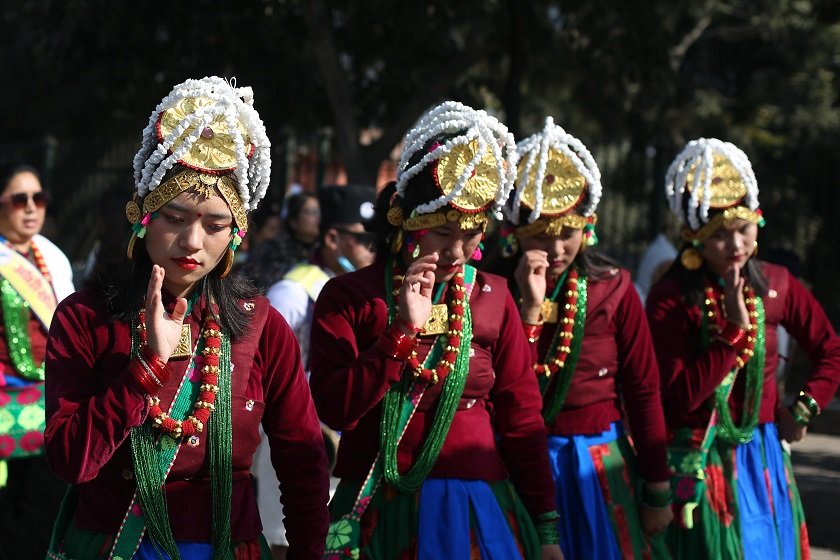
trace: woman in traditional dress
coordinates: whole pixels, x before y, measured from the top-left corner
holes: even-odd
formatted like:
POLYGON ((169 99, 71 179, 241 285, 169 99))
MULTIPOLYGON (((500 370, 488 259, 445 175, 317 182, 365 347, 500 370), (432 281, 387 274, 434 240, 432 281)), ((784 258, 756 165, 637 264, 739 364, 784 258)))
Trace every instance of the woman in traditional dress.
POLYGON ((334 474, 342 479, 331 504, 332 522, 327 542, 328 558, 394 559, 399 558, 563 558, 557 543, 556 519, 543 425, 539 413, 539 394, 515 306, 502 278, 477 271, 466 262, 481 256, 479 245, 488 222, 508 196, 515 170, 513 138, 498 120, 456 102, 446 102, 427 113, 406 136, 396 181, 380 194, 374 221, 380 238, 375 264, 328 281, 315 306, 311 353, 311 386, 321 419, 343 433, 334 474))
POLYGON ((517 187, 509 210, 510 223, 502 242, 510 257, 519 257, 515 271, 508 275, 514 292, 518 294, 521 322, 533 352, 532 367, 542 390, 542 415, 548 430, 548 444, 559 512, 568 512, 559 523, 561 545, 566 559, 636 559, 668 556, 661 534, 672 518, 669 478, 666 460, 666 439, 655 356, 644 311, 628 272, 590 248, 595 244, 596 208, 602 193, 599 168, 584 144, 547 118, 544 130, 520 142, 517 187), (622 419, 624 410, 632 438, 628 437, 622 419))
POLYGON ((44 223, 49 196, 42 186, 36 169, 25 164, 11 163, 0 166, 0 244, 0 364, 0 560, 42 559, 49 543, 50 530, 66 487, 50 470, 44 456, 44 361, 48 328, 57 303, 74 291, 71 265, 62 251, 39 233, 44 223))
POLYGON ((125 210, 133 229, 124 267, 101 279, 99 289, 82 290, 61 304, 53 321, 47 355, 47 454, 54 471, 73 485, 56 524, 49 558, 75 559, 269 559, 249 469, 260 438, 259 423, 266 431, 286 510, 289 558, 320 559, 328 521, 328 480, 323 442, 293 333, 279 315, 244 278, 229 273, 235 250, 248 228, 247 215, 264 195, 270 176, 270 147, 263 125, 252 105, 252 91, 215 77, 187 81, 175 87, 152 114, 134 164, 137 191, 125 210))
POLYGON ((661 373, 665 412, 670 438, 670 451, 677 518, 668 535, 668 544, 676 558, 755 559, 799 559, 808 557, 807 530, 788 455, 781 446, 780 437, 794 443, 804 437, 808 422, 832 399, 840 379, 840 341, 816 299, 785 268, 757 261, 758 228, 765 223, 759 208, 757 181, 747 156, 735 145, 712 138, 691 141, 669 167, 665 183, 670 206, 682 222, 684 243, 678 260, 651 292, 647 300, 648 314, 661 373), (781 406, 776 380, 777 353, 777 327, 784 326, 812 359, 813 369, 790 411, 781 406))

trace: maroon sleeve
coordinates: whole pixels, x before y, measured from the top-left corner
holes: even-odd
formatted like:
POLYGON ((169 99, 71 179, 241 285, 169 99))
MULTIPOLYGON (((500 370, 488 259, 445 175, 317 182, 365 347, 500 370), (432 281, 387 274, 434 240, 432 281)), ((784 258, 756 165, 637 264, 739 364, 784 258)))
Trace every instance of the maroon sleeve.
POLYGON ((812 396, 817 402, 821 409, 828 405, 836 392, 840 381, 840 341, 824 311, 810 291, 786 271, 789 276, 789 292, 785 305, 785 314, 782 323, 812 360, 812 370, 803 390, 812 396))
MULTIPOLYGON (((47 458, 53 470, 58 476, 71 483, 81 483, 93 479, 127 437, 131 429, 144 421, 147 413, 146 395, 126 367, 116 377, 108 379, 101 375, 97 366, 97 347, 104 348, 115 344, 115 333, 119 324, 110 326, 104 311, 94 309, 77 293, 64 300, 58 307, 52 320, 45 361, 46 417, 45 443, 47 458)), ((128 365, 127 351, 121 358, 128 365)), ((128 338, 126 326, 124 337, 128 338)))
POLYGON ((509 471, 511 479, 530 514, 535 517, 541 514, 555 510, 554 487, 548 458, 546 429, 541 414, 541 397, 533 368, 529 346, 522 329, 518 311, 509 292, 505 289, 505 300, 500 335, 492 349, 493 363, 496 378, 491 394, 500 453, 509 471))
POLYGON ((717 340, 711 342, 707 349, 700 350, 699 320, 692 320, 688 307, 684 301, 677 282, 664 280, 654 288, 647 300, 648 319, 661 377, 661 389, 666 409, 681 415, 693 412, 703 405, 730 370, 736 366, 737 350, 717 340))
POLYGON ((264 371, 265 399, 266 406, 262 425, 270 443, 271 460, 279 479, 285 518, 284 523, 289 544, 288 559, 320 559, 323 552, 329 520, 327 505, 329 500, 329 478, 327 460, 319 422, 302 365, 299 346, 290 328, 275 309, 269 308, 256 359, 260 360, 260 369, 264 371))
POLYGON ((391 385, 400 379, 404 362, 387 355, 377 348, 375 341, 386 325, 387 317, 383 302, 382 309, 370 309, 373 303, 353 297, 351 287, 348 282, 341 282, 346 276, 328 281, 316 301, 311 335, 311 373, 310 382, 313 396, 320 418, 334 430, 352 430, 360 419, 380 402, 391 385))
POLYGON ((670 474, 667 464, 667 441, 659 386, 660 378, 648 324, 639 298, 635 289, 631 286, 623 295, 615 314, 621 390, 635 447, 639 458, 638 469, 641 477, 647 482, 659 482, 669 480, 670 474))

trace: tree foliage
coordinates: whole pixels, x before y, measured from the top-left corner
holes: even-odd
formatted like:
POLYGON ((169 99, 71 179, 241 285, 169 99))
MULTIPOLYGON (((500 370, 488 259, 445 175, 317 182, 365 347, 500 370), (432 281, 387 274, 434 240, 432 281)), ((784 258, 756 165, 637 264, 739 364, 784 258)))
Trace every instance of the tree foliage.
MULTIPOLYGON (((74 187, 102 165, 102 154, 120 143, 135 143, 151 109, 173 84, 186 78, 214 74, 233 76, 254 87, 257 106, 277 147, 275 166, 287 156, 282 145, 291 137, 304 145, 327 139, 351 181, 370 182, 407 129, 426 108, 448 97, 497 113, 519 138, 539 129, 548 114, 590 146, 621 154, 602 161, 607 196, 625 208, 641 203, 649 226, 611 235, 615 247, 640 242, 662 227, 661 180, 668 162, 688 139, 709 135, 733 141, 748 153, 756 170, 769 226, 761 244, 796 249, 810 266, 805 271, 820 296, 840 318, 840 296, 833 293, 840 266, 835 249, 840 243, 840 197, 835 186, 838 174, 840 37, 840 4, 832 0, 709 0, 628 2, 624 0, 483 0, 407 2, 392 0, 259 0, 120 3, 101 0, 23 0, 4 3, 0 11, 4 27, 0 57, 8 81, 0 96, 8 111, 0 124, 7 153, 19 153, 22 145, 40 146, 47 136, 58 142, 53 182, 61 184, 55 198, 75 210, 74 187)), ((120 172, 129 173, 129 153, 120 172)))

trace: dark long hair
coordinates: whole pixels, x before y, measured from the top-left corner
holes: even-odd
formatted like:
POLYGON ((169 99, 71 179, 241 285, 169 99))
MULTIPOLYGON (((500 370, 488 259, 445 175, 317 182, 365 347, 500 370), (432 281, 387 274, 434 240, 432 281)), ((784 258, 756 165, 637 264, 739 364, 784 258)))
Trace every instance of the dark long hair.
POLYGON ((34 167, 24 163, 18 162, 8 162, 0 165, 0 194, 4 191, 15 176, 21 173, 31 173, 40 181, 40 173, 34 167))
MULTIPOLYGON (((143 305, 153 265, 146 248, 144 239, 137 239, 133 248, 133 260, 127 259, 126 250, 131 233, 130 226, 122 232, 115 231, 110 234, 123 236, 125 242, 98 254, 94 271, 86 285, 101 294, 105 299, 110 318, 129 323, 143 305)), ((218 306, 220 326, 235 340, 245 334, 252 314, 243 307, 242 301, 252 299, 258 292, 246 275, 234 270, 226 278, 221 278, 225 264, 224 259, 209 274, 199 281, 196 291, 208 301, 214 301, 218 306)), ((177 165, 164 178, 164 182, 184 169, 177 165)))

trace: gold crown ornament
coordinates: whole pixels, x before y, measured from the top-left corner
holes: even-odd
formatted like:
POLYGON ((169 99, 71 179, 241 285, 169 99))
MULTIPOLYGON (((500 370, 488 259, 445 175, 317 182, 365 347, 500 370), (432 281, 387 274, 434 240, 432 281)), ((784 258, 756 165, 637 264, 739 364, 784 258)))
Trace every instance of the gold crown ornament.
POLYGON ((715 139, 700 138, 690 141, 670 165, 666 175, 666 195, 671 209, 683 223, 682 238, 687 241, 701 241, 706 239, 720 227, 740 219, 763 226, 764 219, 759 209, 757 182, 751 165, 745 153, 733 144, 715 139))
POLYGON ((512 187, 515 168, 515 142, 505 126, 484 111, 477 111, 460 103, 447 101, 426 113, 406 135, 398 167, 395 198, 388 216, 390 223, 409 231, 434 228, 449 222, 458 222, 463 230, 486 227, 489 213, 498 213, 512 187), (399 204, 413 178, 425 170, 430 170, 440 194, 438 198, 404 210, 399 204), (423 157, 416 160, 421 152, 423 157))
POLYGON ((555 124, 552 117, 547 117, 543 130, 525 139, 518 144, 519 160, 515 193, 508 217, 515 226, 515 235, 521 239, 544 233, 554 236, 560 235, 563 227, 587 230, 588 245, 594 243, 594 227, 597 222, 596 208, 602 193, 600 169, 582 142, 555 124), (525 223, 519 223, 522 208, 531 211, 525 223))
POLYGON ((174 87, 153 112, 143 133, 142 145, 134 159, 135 195, 126 207, 126 217, 132 225, 133 233, 127 253, 130 259, 135 240, 145 235, 146 226, 160 208, 182 192, 193 191, 205 197, 220 195, 231 209, 235 226, 232 233, 231 252, 240 244, 248 228, 247 213, 254 210, 266 191, 270 178, 270 144, 263 124, 253 106, 253 93, 250 87, 237 88, 235 80, 227 81, 218 77, 206 77, 199 80, 188 80, 174 87), (187 168, 163 181, 176 164, 187 168))
POLYGON ((239 119, 234 120, 232 131, 225 113, 213 112, 211 120, 191 118, 198 113, 212 110, 215 101, 207 97, 188 97, 178 100, 174 106, 163 111, 160 115, 156 129, 158 142, 163 143, 167 138, 174 137, 173 147, 184 145, 189 147, 177 161, 183 165, 202 172, 212 173, 235 170, 240 154, 237 149, 237 143, 241 144, 247 158, 252 156, 255 149, 243 124, 239 119), (195 138, 190 143, 190 136, 195 138))

